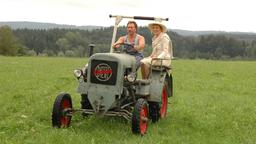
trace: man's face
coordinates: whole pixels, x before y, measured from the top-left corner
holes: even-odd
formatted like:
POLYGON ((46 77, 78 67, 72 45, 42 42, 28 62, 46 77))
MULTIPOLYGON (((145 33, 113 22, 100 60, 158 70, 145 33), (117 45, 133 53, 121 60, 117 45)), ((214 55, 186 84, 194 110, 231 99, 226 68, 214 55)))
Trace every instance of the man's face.
POLYGON ((134 24, 132 23, 131 23, 127 25, 127 31, 128 35, 132 35, 136 33, 136 29, 134 24))

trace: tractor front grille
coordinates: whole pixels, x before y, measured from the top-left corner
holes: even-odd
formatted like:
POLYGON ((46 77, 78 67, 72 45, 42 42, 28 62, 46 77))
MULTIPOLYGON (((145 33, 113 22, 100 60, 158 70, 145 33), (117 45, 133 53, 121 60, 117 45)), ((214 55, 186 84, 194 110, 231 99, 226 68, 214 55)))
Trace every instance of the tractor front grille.
POLYGON ((116 84, 117 74, 117 66, 118 66, 117 62, 110 61, 98 60, 92 60, 91 64, 90 81, 92 83, 99 84, 114 85, 116 84))

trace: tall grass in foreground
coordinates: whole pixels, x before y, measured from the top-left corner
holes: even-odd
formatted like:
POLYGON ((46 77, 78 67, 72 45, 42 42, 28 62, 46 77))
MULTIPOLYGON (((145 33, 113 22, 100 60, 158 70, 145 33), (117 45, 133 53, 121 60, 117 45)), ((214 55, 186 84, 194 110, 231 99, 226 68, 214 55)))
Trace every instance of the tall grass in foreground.
POLYGON ((174 91, 174 98, 168 100, 173 101, 169 105, 167 118, 162 120, 155 124, 150 123, 148 133, 142 137, 131 133, 131 124, 120 118, 109 118, 111 117, 100 118, 92 116, 87 118, 82 118, 79 114, 75 115, 72 119, 71 127, 64 129, 56 129, 51 127, 51 116, 52 106, 56 95, 63 91, 69 92, 72 96, 74 108, 80 108, 80 97, 76 92, 77 83, 72 73, 74 68, 81 67, 86 63, 86 59, 74 58, 52 58, 30 57, 0 57, 0 144, 21 143, 52 143, 56 144, 67 143, 89 143, 94 144, 109 143, 117 144, 121 143, 128 144, 145 144, 187 143, 236 144, 246 143, 251 144, 256 143, 256 80, 256 62, 240 61, 216 61, 194 60, 181 60, 173 61, 174 91))

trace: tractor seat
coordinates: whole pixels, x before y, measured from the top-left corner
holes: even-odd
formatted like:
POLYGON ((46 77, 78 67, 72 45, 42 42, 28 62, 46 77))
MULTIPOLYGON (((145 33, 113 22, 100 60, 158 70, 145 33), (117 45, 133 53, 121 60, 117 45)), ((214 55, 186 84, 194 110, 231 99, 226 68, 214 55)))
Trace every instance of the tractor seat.
POLYGON ((135 82, 135 84, 140 85, 149 85, 150 84, 150 80, 146 79, 137 79, 135 82))
POLYGON ((152 66, 152 70, 160 71, 167 70, 168 71, 172 69, 171 66, 167 66, 161 65, 163 66, 159 65, 152 65, 151 68, 152 66))

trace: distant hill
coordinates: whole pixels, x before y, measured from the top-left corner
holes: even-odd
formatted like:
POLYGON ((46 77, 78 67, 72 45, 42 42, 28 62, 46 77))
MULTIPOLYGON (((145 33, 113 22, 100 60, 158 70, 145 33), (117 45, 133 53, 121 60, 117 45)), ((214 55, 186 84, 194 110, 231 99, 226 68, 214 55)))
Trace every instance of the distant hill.
POLYGON ((202 35, 217 34, 222 34, 226 32, 222 31, 193 31, 185 30, 175 29, 171 29, 171 31, 173 31, 183 36, 197 36, 202 35))
MULTIPOLYGON (((75 29, 90 30, 103 28, 103 26, 82 26, 68 25, 49 23, 34 22, 30 22, 22 21, 24 22, 17 21, 19 22, 0 22, 0 26, 7 25, 11 27, 13 29, 25 29, 23 28, 32 29, 51 29, 55 28, 66 29, 75 29)), ((252 40, 256 40, 256 33, 238 32, 234 32, 216 31, 194 31, 175 29, 169 29, 172 31, 177 33, 182 36, 193 36, 208 35, 212 34, 214 35, 223 34, 227 36, 233 37, 242 40, 250 41, 252 40)))
POLYGON ((21 22, 0 22, 0 26, 7 25, 13 29, 25 29, 23 28, 32 29, 49 29, 58 28, 62 29, 60 28, 67 29, 78 29, 89 30, 98 29, 102 27, 100 26, 83 26, 67 25, 59 24, 49 23, 33 22, 28 22, 25 21, 21 22))
POLYGON ((228 37, 231 37, 241 40, 249 41, 256 40, 256 33, 248 32, 233 32, 217 31, 193 31, 185 30, 175 29, 171 29, 171 31, 173 31, 179 34, 179 35, 186 36, 192 36, 209 35, 224 35, 228 37))
POLYGON ((186 30, 174 29, 170 29, 175 32, 176 32, 181 35, 186 36, 197 36, 202 35, 217 34, 224 34, 222 33, 226 34, 230 34, 228 33, 232 34, 241 35, 246 35, 244 34, 249 35, 256 35, 256 33, 248 32, 233 32, 217 31, 192 31, 186 30))

